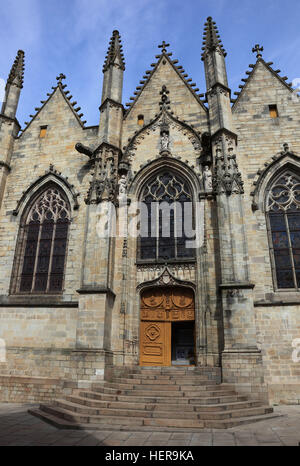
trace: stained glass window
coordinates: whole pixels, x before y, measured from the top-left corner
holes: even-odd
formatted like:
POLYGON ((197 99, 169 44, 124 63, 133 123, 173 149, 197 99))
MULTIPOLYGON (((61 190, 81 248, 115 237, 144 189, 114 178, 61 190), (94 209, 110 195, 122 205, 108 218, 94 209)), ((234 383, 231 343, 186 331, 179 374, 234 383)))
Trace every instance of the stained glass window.
POLYGON ((294 173, 290 172, 286 172, 278 178, 273 184, 269 192, 267 199, 267 207, 271 246, 271 253, 276 283, 278 289, 296 289, 300 288, 300 177, 294 173))
POLYGON ((192 203, 192 198, 189 186, 180 176, 174 174, 169 171, 164 171, 154 177, 148 182, 143 191, 141 200, 143 204, 141 211, 141 232, 139 244, 139 255, 140 259, 148 260, 160 260, 192 258, 195 256, 195 248, 190 246, 189 242, 195 240, 194 229, 194 223, 192 203))
POLYGON ((53 293, 62 291, 68 233, 70 220, 70 211, 69 204, 65 196, 61 190, 55 186, 51 186, 38 196, 22 223, 19 248, 20 254, 20 258, 16 283, 16 291, 23 293, 53 293))

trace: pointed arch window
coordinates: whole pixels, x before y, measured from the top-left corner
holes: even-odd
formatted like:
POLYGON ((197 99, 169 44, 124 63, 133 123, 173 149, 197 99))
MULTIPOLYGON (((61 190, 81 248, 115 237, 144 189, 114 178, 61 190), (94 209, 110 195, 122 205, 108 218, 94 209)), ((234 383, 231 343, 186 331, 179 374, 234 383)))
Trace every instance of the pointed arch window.
POLYGON ((63 191, 57 185, 51 185, 36 197, 27 210, 21 221, 18 248, 16 255, 16 265, 17 275, 14 280, 14 291, 18 293, 58 293, 62 291, 63 285, 67 243, 70 220, 70 205, 63 191))
POLYGON ((148 260, 166 261, 170 259, 177 260, 182 260, 195 257, 195 251, 194 247, 189 247, 189 242, 195 240, 193 207, 191 190, 189 185, 180 175, 167 171, 163 171, 151 178, 142 191, 141 199, 142 203, 140 228, 139 249, 139 259, 147 261, 148 260))
POLYGON ((277 289, 300 289, 300 176, 292 171, 287 171, 279 176, 273 183, 268 193, 266 209, 267 213, 269 234, 270 238, 272 267, 274 272, 275 285, 277 289))

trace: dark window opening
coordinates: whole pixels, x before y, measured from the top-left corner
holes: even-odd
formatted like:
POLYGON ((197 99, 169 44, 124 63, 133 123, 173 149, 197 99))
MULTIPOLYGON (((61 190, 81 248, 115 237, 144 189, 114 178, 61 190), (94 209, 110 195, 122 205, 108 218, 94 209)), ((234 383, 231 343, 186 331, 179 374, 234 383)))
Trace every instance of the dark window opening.
POLYGON ((41 193, 30 209, 21 228, 21 241, 19 245, 20 256, 19 261, 19 270, 16 280, 15 286, 16 292, 25 293, 53 293, 62 291, 68 235, 70 219, 70 213, 69 204, 63 193, 54 186, 41 193))
POLYGON ((278 118, 279 114, 278 113, 277 105, 275 104, 271 105, 269 105, 269 113, 271 118, 278 118))
POLYGON ((278 178, 271 188, 267 201, 268 220, 270 235, 272 264, 277 287, 279 289, 300 289, 300 178, 292 173, 288 172, 278 178))
POLYGON ((143 126, 144 124, 144 115, 138 115, 138 124, 139 126, 143 126))
POLYGON ((141 212, 141 232, 139 240, 139 258, 143 260, 159 260, 195 258, 195 246, 188 243, 195 241, 194 223, 194 219, 191 193, 188 184, 179 176, 169 172, 163 172, 151 179, 144 189, 141 201, 144 204, 141 212))

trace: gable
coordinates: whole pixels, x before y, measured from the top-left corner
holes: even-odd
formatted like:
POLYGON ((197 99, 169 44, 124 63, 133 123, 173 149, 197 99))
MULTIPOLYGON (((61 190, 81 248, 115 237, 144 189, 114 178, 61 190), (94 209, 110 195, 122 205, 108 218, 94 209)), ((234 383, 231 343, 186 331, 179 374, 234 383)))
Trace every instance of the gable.
POLYGON ((63 126, 78 128, 83 126, 78 116, 72 108, 66 97, 60 87, 58 86, 48 99, 38 111, 37 113, 27 125, 20 136, 20 138, 24 139, 28 137, 32 134, 38 135, 41 126, 48 126, 49 131, 56 130, 61 130, 63 126))
POLYGON ((155 69, 133 104, 125 116, 123 126, 123 146, 127 143, 128 138, 132 136, 135 131, 140 129, 138 123, 138 116, 143 114, 145 124, 148 124, 159 113, 160 109, 159 103, 161 99, 160 91, 165 84, 169 92, 168 97, 170 101, 170 108, 181 121, 185 120, 189 125, 193 125, 195 129, 201 132, 207 131, 208 125, 206 109, 185 81, 179 74, 167 58, 163 57, 158 63, 155 69))
POLYGON ((253 70, 241 92, 233 106, 232 110, 234 115, 247 112, 254 115, 258 115, 260 113, 269 113, 268 106, 273 104, 277 104, 277 106, 286 104, 286 102, 291 100, 292 90, 276 72, 262 60, 259 60, 256 64, 253 70))
POLYGON ((176 119, 168 113, 163 111, 154 121, 140 131, 129 143, 125 151, 125 157, 130 162, 132 175, 136 174, 146 165, 155 159, 161 158, 161 129, 162 125, 167 125, 169 130, 168 150, 170 150, 170 157, 184 161, 194 169, 198 170, 198 165, 197 161, 201 153, 201 145, 199 137, 200 135, 185 124, 176 119))

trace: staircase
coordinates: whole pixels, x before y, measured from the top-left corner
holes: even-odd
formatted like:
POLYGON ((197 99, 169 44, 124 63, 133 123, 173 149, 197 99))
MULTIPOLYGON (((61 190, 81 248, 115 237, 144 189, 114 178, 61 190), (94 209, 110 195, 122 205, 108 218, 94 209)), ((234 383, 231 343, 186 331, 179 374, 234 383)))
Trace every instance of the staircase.
POLYGON ((50 405, 41 404, 38 409, 29 409, 30 413, 60 428, 74 429, 144 431, 194 431, 205 428, 226 428, 276 417, 273 413, 273 408, 258 400, 249 400, 247 396, 236 393, 233 385, 223 384, 218 383, 216 372, 212 372, 209 368, 190 367, 186 368, 182 367, 146 368, 139 367, 127 372, 126 376, 121 378, 115 377, 110 381, 92 384, 92 390, 78 390, 64 399, 57 399, 50 405))

